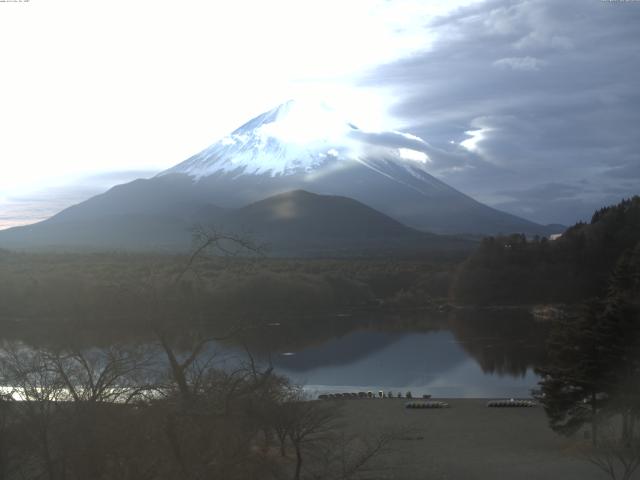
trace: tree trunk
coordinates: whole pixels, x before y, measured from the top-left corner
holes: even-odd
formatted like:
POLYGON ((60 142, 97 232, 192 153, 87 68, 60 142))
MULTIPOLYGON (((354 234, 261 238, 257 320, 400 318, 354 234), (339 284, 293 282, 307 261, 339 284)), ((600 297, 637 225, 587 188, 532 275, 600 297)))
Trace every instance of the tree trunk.
POLYGON ((622 427, 621 433, 622 437, 622 441, 626 448, 630 446, 629 418, 629 414, 625 411, 623 411, 621 415, 622 427))
POLYGON ((300 480, 301 469, 302 463, 302 456, 300 447, 299 443, 295 445, 296 453, 296 469, 295 471, 294 480, 300 480))
POLYGON ((160 335, 160 340, 161 344, 169 361, 170 366, 173 378, 177 386, 184 404, 187 404, 191 398, 191 392, 185 376, 184 366, 179 364, 169 344, 163 335, 160 335))
POLYGON ((165 433, 169 442, 174 458, 178 464, 186 479, 189 474, 188 468, 183 455, 182 450, 178 437, 175 416, 171 414, 167 416, 165 426, 165 433))
POLYGON ((281 457, 286 457, 286 448, 285 441, 281 440, 280 443, 280 451, 281 457))
POLYGON ((591 403, 592 413, 591 425, 592 429, 592 443, 594 447, 597 446, 597 411, 596 394, 592 393, 591 403))
POLYGON ((263 428, 262 431, 264 444, 263 442, 263 448, 264 452, 267 452, 271 444, 271 439, 272 439, 270 431, 266 428, 263 428))
POLYGON ((287 437, 286 433, 284 434, 278 431, 276 431, 276 435, 278 439, 280 446, 280 451, 281 457, 285 457, 286 455, 286 441, 287 437))
POLYGON ((8 477, 7 476, 6 472, 8 468, 8 461, 6 449, 2 442, 0 440, 0 480, 4 480, 8 477))
POLYGON ((45 467, 47 472, 47 476, 49 480, 56 480, 55 465, 50 451, 48 437, 48 433, 46 429, 41 432, 42 450, 44 461, 45 467))
MULTIPOLYGON (((8 450, 8 446, 5 440, 6 437, 5 424, 3 420, 0 424, 0 480, 7 480, 7 475, 9 460, 8 450)), ((0 403, 0 409, 2 406, 0 403)))

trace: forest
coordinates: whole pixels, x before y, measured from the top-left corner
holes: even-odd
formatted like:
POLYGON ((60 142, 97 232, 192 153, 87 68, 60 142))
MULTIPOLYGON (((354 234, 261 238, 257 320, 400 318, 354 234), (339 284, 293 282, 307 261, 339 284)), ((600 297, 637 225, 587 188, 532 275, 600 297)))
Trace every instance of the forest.
POLYGON ((608 281, 619 259, 629 251, 640 249, 640 197, 636 196, 613 206, 603 208, 594 213, 590 223, 579 223, 569 228, 560 238, 553 240, 542 237, 528 238, 523 235, 488 237, 484 239, 478 249, 461 264, 452 283, 451 294, 457 303, 486 305, 556 303, 575 304, 590 298, 605 295, 608 281))
POLYGON ((107 254, 36 254, 5 252, 0 258, 0 319, 10 328, 40 324, 74 323, 83 326, 145 328, 155 320, 149 318, 149 306, 160 297, 164 298, 163 317, 173 317, 177 323, 206 324, 216 326, 227 323, 236 324, 239 318, 267 319, 318 315, 340 311, 374 310, 407 307, 428 307, 446 302, 450 280, 455 265, 452 261, 362 260, 238 258, 204 257, 198 259, 185 275, 181 274, 188 260, 185 256, 150 256, 119 253, 107 254))

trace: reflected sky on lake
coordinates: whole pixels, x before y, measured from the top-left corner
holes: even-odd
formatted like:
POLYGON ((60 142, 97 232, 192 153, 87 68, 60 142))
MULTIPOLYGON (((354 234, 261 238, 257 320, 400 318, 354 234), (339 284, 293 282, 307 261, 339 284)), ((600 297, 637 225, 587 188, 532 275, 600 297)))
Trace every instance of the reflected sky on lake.
POLYGON ((537 378, 530 368, 524 375, 501 375, 486 373, 475 359, 471 357, 449 331, 405 333, 394 333, 363 331, 357 331, 338 338, 330 340, 322 345, 306 348, 292 355, 276 355, 273 359, 276 369, 292 378, 295 382, 306 385, 308 390, 313 393, 361 390, 410 391, 415 395, 430 394, 440 397, 530 397, 530 390, 536 387, 537 378))

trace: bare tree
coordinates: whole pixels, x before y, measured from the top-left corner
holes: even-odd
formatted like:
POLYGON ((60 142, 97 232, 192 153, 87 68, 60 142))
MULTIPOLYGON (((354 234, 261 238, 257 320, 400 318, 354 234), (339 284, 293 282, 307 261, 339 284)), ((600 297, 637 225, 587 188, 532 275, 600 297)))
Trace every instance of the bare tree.
POLYGON ((140 397, 144 397, 154 385, 147 381, 152 363, 152 353, 149 349, 138 346, 131 347, 123 346, 110 346, 106 348, 82 350, 73 348, 69 351, 58 351, 44 354, 46 360, 64 383, 68 397, 78 406, 90 404, 109 403, 128 404, 140 397))
POLYGON ((295 389, 288 391, 286 400, 277 404, 272 411, 272 425, 279 442, 281 456, 286 458, 286 446, 289 442, 295 453, 292 476, 294 480, 305 478, 320 480, 345 480, 357 478, 361 475, 380 471, 380 466, 376 464, 376 460, 391 452, 391 445, 399 437, 406 435, 406 431, 388 431, 366 438, 346 432, 342 423, 340 405, 332 402, 308 401, 300 390, 295 389))
MULTIPOLYGON (((600 428, 601 435, 597 446, 584 447, 581 452, 581 457, 596 467, 613 480, 630 480, 633 476, 640 466, 640 436, 629 437, 627 432, 621 437, 619 432, 609 424, 600 428)), ((623 424, 623 430, 628 427, 623 424)))
POLYGON ((393 431, 383 432, 370 438, 365 438, 354 434, 348 435, 342 431, 331 436, 328 441, 318 447, 315 462, 317 466, 313 478, 328 480, 350 480, 363 475, 372 475, 380 472, 381 468, 375 461, 392 452, 392 445, 394 441, 408 432, 393 431))
POLYGON ((302 399, 294 399, 285 404, 289 414, 288 437, 294 449, 296 457, 293 480, 300 480, 303 464, 305 450, 312 449, 319 443, 328 440, 336 428, 339 412, 335 405, 313 401, 306 401, 302 399))
POLYGON ((173 381, 184 404, 188 404, 196 395, 201 390, 205 374, 212 364, 215 359, 215 352, 207 352, 207 348, 215 338, 207 337, 194 339, 193 344, 182 357, 176 353, 175 349, 171 344, 167 330, 157 333, 162 348, 168 360, 171 380, 173 381))
POLYGON ((20 408, 14 410, 20 418, 26 434, 30 436, 33 444, 37 446, 32 463, 39 463, 44 475, 50 480, 56 480, 64 477, 64 460, 59 447, 54 441, 53 436, 56 424, 59 419, 59 415, 62 402, 66 398, 65 385, 58 373, 51 368, 44 353, 13 345, 4 349, 0 358, 0 374, 1 384, 9 386, 9 395, 20 400, 20 408))
MULTIPOLYGON (((207 348, 215 341, 227 340, 239 336, 244 328, 238 327, 221 335, 207 336, 200 334, 191 339, 191 345, 188 349, 188 353, 181 358, 175 351, 171 344, 169 336, 169 326, 165 325, 155 326, 156 333, 169 364, 171 375, 183 400, 188 402, 193 396, 195 391, 200 389, 204 373, 210 368, 213 357, 207 352, 207 348)), ((212 253, 219 256, 234 257, 243 254, 262 256, 264 247, 253 242, 250 238, 234 234, 223 233, 214 229, 207 229, 201 225, 197 225, 192 230, 194 247, 185 264, 170 282, 167 294, 179 290, 179 285, 188 273, 192 273, 195 277, 199 279, 197 261, 212 253)), ((162 317, 162 295, 151 285, 153 304, 153 317, 162 317)), ((155 322, 159 318, 155 318, 150 321, 155 322)))
POLYGON ((10 421, 12 413, 13 399, 8 395, 0 393, 0 480, 8 480, 12 462, 10 450, 11 446, 9 428, 10 430, 10 421))
POLYGON ((189 272, 194 270, 194 266, 198 260, 210 254, 227 257, 236 257, 242 254, 261 257, 266 250, 266 246, 255 242, 247 235, 242 235, 230 233, 225 233, 216 229, 208 229, 203 226, 198 224, 192 228, 193 247, 192 251, 184 267, 178 274, 175 281, 178 282, 189 272))

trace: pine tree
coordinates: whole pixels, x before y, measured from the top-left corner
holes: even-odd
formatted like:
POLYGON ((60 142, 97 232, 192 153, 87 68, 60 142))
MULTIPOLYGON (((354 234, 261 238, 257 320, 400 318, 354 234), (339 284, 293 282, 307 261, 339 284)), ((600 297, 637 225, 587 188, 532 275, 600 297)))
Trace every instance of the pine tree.
POLYGON ((608 348, 611 359, 611 374, 613 386, 611 390, 612 403, 611 409, 622 416, 622 438, 628 444, 634 436, 634 428, 640 417, 640 242, 633 251, 628 251, 623 254, 617 264, 611 279, 599 328, 601 337, 609 342, 608 348))
POLYGON ((609 382, 607 365, 603 358, 602 346, 599 341, 596 328, 601 306, 594 302, 585 306, 578 314, 561 320, 552 331, 548 343, 548 361, 545 367, 538 369, 538 374, 542 376, 540 400, 547 414, 550 426, 555 432, 570 436, 587 423, 591 425, 593 443, 597 443, 597 426, 600 412, 606 407, 609 382))
POLYGON ((585 424, 591 424, 593 443, 597 444, 597 425, 600 420, 613 414, 620 414, 623 419, 622 436, 627 441, 631 441, 634 434, 634 427, 640 418, 640 243, 634 250, 625 252, 619 260, 611 277, 605 298, 601 301, 596 300, 584 305, 581 312, 558 323, 552 331, 548 344, 548 363, 537 371, 542 376, 540 400, 546 411, 552 429, 562 434, 571 435, 585 424))

